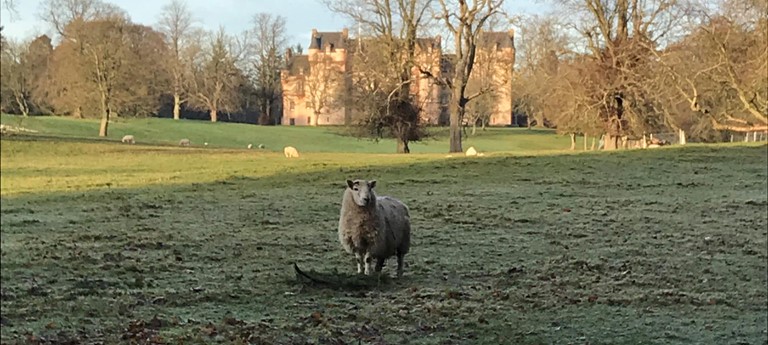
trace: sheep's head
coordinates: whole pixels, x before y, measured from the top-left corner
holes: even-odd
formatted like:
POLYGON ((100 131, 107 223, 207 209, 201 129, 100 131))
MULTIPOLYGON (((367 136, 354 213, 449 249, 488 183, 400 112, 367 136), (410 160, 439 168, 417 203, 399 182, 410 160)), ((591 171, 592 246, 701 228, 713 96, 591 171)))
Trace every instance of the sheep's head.
POLYGON ((348 188, 351 192, 352 197, 354 201, 358 206, 363 207, 367 205, 373 201, 375 197, 373 190, 376 184, 376 180, 367 181, 365 180, 350 180, 346 180, 348 188))

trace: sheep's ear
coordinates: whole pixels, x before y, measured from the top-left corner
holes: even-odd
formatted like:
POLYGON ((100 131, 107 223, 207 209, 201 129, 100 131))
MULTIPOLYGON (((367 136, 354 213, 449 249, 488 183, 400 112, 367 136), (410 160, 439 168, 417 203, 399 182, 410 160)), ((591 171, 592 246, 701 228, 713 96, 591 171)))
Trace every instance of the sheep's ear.
POLYGON ((370 189, 373 189, 374 188, 376 184, 376 180, 372 180, 368 182, 368 185, 370 189))
POLYGON ((351 180, 347 179, 346 182, 349 188, 353 188, 354 182, 351 180))

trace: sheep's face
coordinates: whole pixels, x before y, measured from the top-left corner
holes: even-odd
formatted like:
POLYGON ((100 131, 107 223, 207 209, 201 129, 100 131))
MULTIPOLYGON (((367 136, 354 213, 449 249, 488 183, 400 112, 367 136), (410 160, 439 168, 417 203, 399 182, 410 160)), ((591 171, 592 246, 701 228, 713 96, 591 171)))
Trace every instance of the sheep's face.
POLYGON ((364 180, 346 180, 349 191, 350 189, 354 203, 361 207, 365 206, 372 202, 375 197, 373 190, 376 184, 375 180, 368 181, 364 180))

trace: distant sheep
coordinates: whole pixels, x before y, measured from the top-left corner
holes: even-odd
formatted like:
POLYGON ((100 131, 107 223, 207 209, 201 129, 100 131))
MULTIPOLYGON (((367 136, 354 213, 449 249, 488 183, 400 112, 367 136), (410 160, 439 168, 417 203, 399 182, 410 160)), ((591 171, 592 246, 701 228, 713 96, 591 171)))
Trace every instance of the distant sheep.
POLYGON ((208 142, 204 142, 204 146, 208 146, 208 142))
POLYGON ((179 142, 179 146, 189 146, 191 145, 191 141, 190 140, 185 138, 186 139, 181 139, 179 142))
POLYGON ((253 148, 252 147, 252 144, 248 144, 247 147, 249 149, 253 148))
POLYGON ((477 154, 478 154, 476 150, 473 146, 469 148, 466 151, 465 155, 468 156, 477 156, 477 154))
POLYGON ((292 157, 299 157, 299 153, 298 153, 297 149, 291 146, 288 146, 284 148, 284 153, 285 157, 291 158, 292 157))
POLYGON ((397 256, 397 276, 401 277, 403 273, 404 257, 410 250, 410 235, 411 231, 409 209, 405 204, 394 198, 387 196, 377 196, 373 190, 376 184, 376 180, 346 180, 347 186, 343 194, 338 231, 339 241, 346 252, 355 255, 357 263, 357 272, 371 275, 371 263, 376 260, 374 271, 380 273, 386 260, 393 256, 397 256))
POLYGON ((258 147, 260 149, 264 149, 265 147, 265 145, 263 144, 259 144, 258 147))
POLYGON ((125 135, 122 139, 122 143, 136 144, 135 143, 135 139, 133 135, 125 135))

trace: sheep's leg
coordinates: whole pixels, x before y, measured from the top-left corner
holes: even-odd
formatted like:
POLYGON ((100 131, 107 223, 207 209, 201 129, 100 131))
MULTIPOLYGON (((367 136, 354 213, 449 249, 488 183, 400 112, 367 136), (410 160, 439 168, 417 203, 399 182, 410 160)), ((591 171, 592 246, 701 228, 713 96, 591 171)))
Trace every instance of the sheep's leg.
POLYGON ((381 272, 383 267, 385 263, 385 259, 383 258, 378 258, 376 264, 375 268, 375 272, 381 272))
POLYGON ((371 269, 373 258, 370 253, 366 253, 364 259, 365 269, 364 271, 365 275, 370 275, 372 270, 371 269))
POLYGON ((403 275, 404 258, 404 254, 403 254, 399 252, 397 254, 397 276, 400 277, 403 275))
POLYGON ((355 255, 357 263, 357 273, 359 274, 363 273, 363 256, 359 253, 355 253, 355 255))

